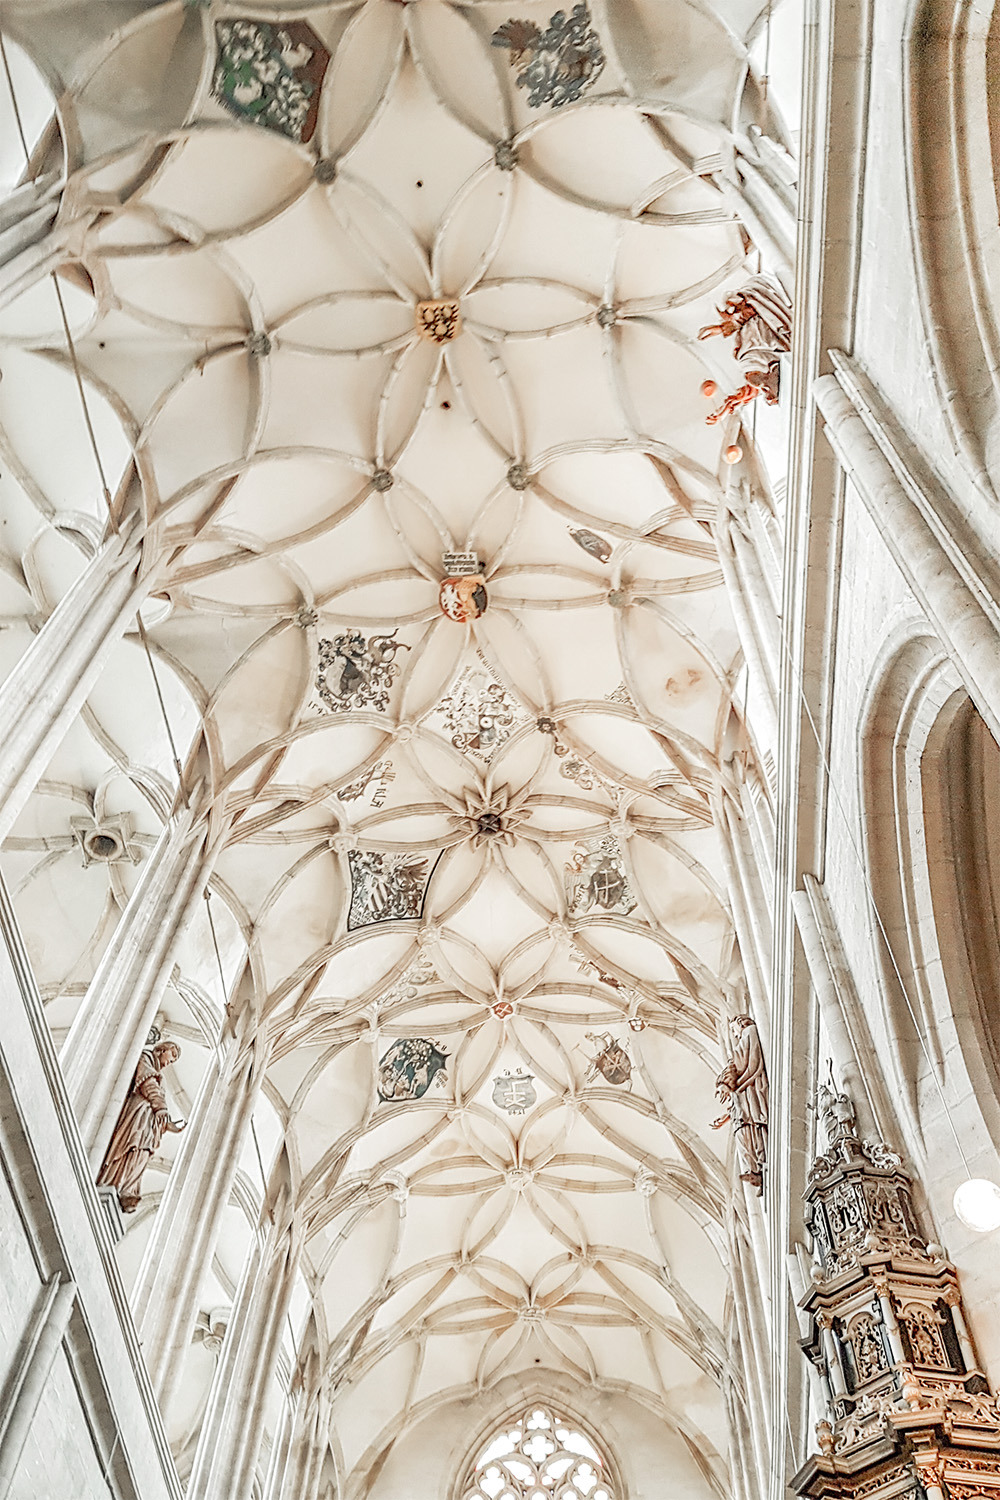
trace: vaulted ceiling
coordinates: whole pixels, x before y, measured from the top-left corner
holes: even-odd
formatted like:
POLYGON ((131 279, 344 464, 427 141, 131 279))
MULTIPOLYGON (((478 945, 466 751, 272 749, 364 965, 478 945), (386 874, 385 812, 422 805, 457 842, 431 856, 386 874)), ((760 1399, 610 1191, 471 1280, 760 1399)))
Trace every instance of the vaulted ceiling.
MULTIPOLYGON (((270 1045, 263 1156, 283 1144, 306 1240, 294 1335, 308 1322, 337 1394, 332 1444, 343 1471, 363 1474, 411 1410, 540 1366, 640 1398, 688 1440, 708 1484, 725 1491, 729 1186, 724 1139, 710 1134, 721 1016, 739 979, 713 815, 725 793, 739 655, 711 533, 726 474, 699 383, 737 384, 724 350, 695 340, 719 296, 758 262, 717 181, 745 95, 747 40, 765 7, 746 1, 621 0, 553 14, 550 0, 370 0, 320 6, 114 6, 120 29, 94 39, 89 8, 35 3, 8 8, 58 95, 81 235, 66 301, 110 485, 140 509, 154 563, 145 621, 174 737, 183 750, 202 735, 212 797, 234 828, 212 880, 227 982, 249 956, 255 1022, 270 1045)), ((76 824, 127 818, 133 858, 142 861, 170 807, 175 778, 146 657, 128 634, 22 818, 3 858, 57 1035, 64 1033, 137 876, 131 860, 84 863, 76 824)), ((103 531, 105 514, 49 282, 2 314, 6 659, 14 660, 103 531)), ((223 1005, 209 932, 200 916, 184 947, 164 1018, 186 1045, 174 1087, 193 1096, 223 1005)), ((231 1299, 246 1231, 233 1228, 206 1274, 205 1306, 231 1299)), ((211 1361, 198 1350, 184 1423, 195 1432, 211 1361)), ((140 1215, 121 1252, 134 1263, 150 1223, 140 1215)))

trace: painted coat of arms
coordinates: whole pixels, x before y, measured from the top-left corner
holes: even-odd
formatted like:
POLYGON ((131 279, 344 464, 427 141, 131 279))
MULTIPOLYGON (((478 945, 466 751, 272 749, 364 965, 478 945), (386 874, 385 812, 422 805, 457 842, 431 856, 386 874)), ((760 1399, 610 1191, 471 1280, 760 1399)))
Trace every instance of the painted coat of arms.
POLYGON ((609 1084, 620 1086, 630 1082, 632 1070, 632 1063, 625 1048, 607 1032, 602 1034, 586 1033, 586 1039, 596 1045, 600 1050, 591 1060, 587 1075, 587 1081, 593 1081, 600 1074, 609 1084))
POLYGON ((415 919, 420 917, 432 866, 431 857, 413 853, 395 853, 349 850, 348 859, 352 889, 347 925, 348 932, 384 921, 415 919))
POLYGON ((379 1060, 377 1090, 379 1099, 384 1102, 420 1099, 435 1080, 442 1085, 447 1081, 446 1064, 448 1054, 428 1040, 421 1038, 405 1038, 394 1042, 379 1060))
POLYGON ((506 1070, 503 1074, 495 1078, 492 1096, 493 1102, 510 1114, 522 1114, 536 1102, 537 1098, 533 1076, 519 1071, 513 1074, 506 1070))
POLYGON ((462 322, 459 303, 454 300, 438 300, 421 301, 416 304, 415 317, 416 330, 423 338, 440 345, 450 342, 460 333, 462 322))
POLYGON ((549 104, 554 108, 576 101, 595 80, 605 66, 605 58, 598 34, 592 27, 590 14, 586 3, 577 3, 569 13, 558 11, 551 16, 547 28, 543 30, 533 21, 525 19, 509 19, 491 35, 492 46, 508 49, 510 66, 515 68, 526 62, 516 77, 517 86, 528 90, 528 105, 534 109, 549 104))
POLYGON ((317 693, 325 706, 334 711, 343 711, 355 708, 371 708, 381 711, 387 710, 391 685, 401 669, 395 659, 400 650, 410 650, 409 646, 395 638, 396 632, 365 637, 358 630, 338 634, 334 639, 320 639, 316 683, 317 693))
POLYGON ((317 125, 320 89, 331 56, 311 26, 301 20, 278 24, 259 19, 217 20, 215 27, 217 54, 212 90, 214 97, 231 114, 243 121, 268 128, 297 142, 309 142, 317 125))
POLYGON ((621 915, 628 915, 637 905, 628 883, 618 842, 611 834, 599 840, 590 840, 574 845, 574 860, 566 866, 565 885, 570 916, 584 915, 596 910, 621 915))
POLYGON ((488 761, 505 742, 518 722, 527 721, 527 715, 483 661, 463 669, 431 716, 432 721, 437 719, 443 732, 457 750, 475 754, 480 760, 488 761))
POLYGON ((604 564, 610 559, 613 549, 611 543, 605 538, 587 529, 569 529, 569 535, 583 550, 604 564))
POLYGON ((442 613, 448 618, 458 623, 469 623, 479 618, 485 613, 488 603, 488 595, 482 574, 443 578, 439 587, 439 603, 442 613))

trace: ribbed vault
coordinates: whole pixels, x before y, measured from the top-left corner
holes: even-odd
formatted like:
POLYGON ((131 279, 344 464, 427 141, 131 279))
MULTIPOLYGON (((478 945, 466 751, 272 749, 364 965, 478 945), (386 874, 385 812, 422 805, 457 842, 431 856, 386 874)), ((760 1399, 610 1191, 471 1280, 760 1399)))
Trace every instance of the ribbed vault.
MULTIPOLYGON (((201 1297, 205 1311, 230 1301, 265 1176, 285 1173, 303 1243, 285 1375, 308 1348, 331 1400, 330 1442, 338 1471, 367 1473, 412 1410, 541 1367, 595 1389, 631 1393, 684 1438, 710 1488, 725 1495, 730 1352, 727 1253, 733 1213, 724 1141, 708 1134, 723 1021, 740 987, 714 820, 738 736, 732 698, 740 661, 713 540, 724 434, 704 424, 703 378, 738 384, 723 348, 695 341, 719 297, 757 263, 719 181, 745 91, 748 41, 760 4, 618 3, 554 15, 547 1, 349 0, 325 6, 140 6, 111 37, 69 35, 59 6, 8 7, 61 96, 61 129, 87 231, 63 288, 118 526, 139 525, 150 583, 144 626, 186 780, 228 833, 211 878, 228 1012, 203 916, 185 938, 162 1017, 185 1047, 174 1087, 192 1097, 221 1025, 265 1047, 267 1103, 201 1297), (478 572, 481 593, 462 623, 441 612, 443 578, 478 572)), ((57 1035, 64 1035, 176 793, 170 748, 142 644, 128 634, 9 840, 4 858, 57 1035), (127 856, 105 864, 82 856, 79 828, 125 821, 127 856)), ((44 282, 6 311, 0 409, 7 508, 5 649, 14 660, 108 527, 52 291, 44 282)), ((181 1447, 196 1437, 212 1362, 198 1347, 175 1419, 181 1447)), ((122 1263, 138 1262, 162 1179, 153 1172, 122 1263)))

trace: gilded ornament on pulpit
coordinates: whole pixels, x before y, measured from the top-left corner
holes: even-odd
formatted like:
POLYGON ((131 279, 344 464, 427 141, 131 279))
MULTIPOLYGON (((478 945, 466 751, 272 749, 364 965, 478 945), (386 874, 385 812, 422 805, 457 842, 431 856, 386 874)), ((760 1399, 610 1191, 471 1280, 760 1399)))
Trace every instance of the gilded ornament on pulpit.
POLYGON ((815 1258, 811 1287, 799 1302, 810 1324, 802 1345, 818 1376, 817 1398, 823 1415, 817 1426, 818 1449, 793 1479, 793 1489, 808 1500, 894 1500, 931 1490, 945 1500, 968 1500, 967 1486, 954 1480, 971 1475, 987 1484, 975 1492, 1000 1497, 1000 1413, 982 1371, 977 1368, 955 1270, 939 1246, 923 1239, 912 1205, 911 1186, 898 1155, 878 1140, 860 1138, 852 1101, 832 1085, 818 1091, 817 1114, 826 1143, 812 1163, 805 1192, 805 1220, 812 1233, 815 1258))

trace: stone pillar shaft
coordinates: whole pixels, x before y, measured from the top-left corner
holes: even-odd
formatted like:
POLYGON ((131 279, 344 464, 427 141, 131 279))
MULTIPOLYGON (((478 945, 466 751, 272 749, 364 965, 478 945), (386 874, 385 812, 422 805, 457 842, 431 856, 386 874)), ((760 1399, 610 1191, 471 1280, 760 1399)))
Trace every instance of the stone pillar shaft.
POLYGON ((217 849, 209 845, 204 817, 187 807, 168 820, 97 969, 82 1006, 68 1034, 60 1060, 85 1147, 95 1174, 99 1170, 134 1070, 171 973, 175 946, 200 903, 217 849))
POLYGON ((828 1368, 835 1397, 839 1399, 847 1395, 847 1389, 839 1349, 828 1320, 824 1317, 820 1322, 821 1335, 828 1368))
POLYGON ((212 1388, 185 1500, 226 1500, 250 1495, 262 1434, 262 1418, 270 1383, 274 1375, 298 1260, 298 1242, 288 1224, 280 1229, 273 1224, 256 1238, 248 1256, 212 1388))
POLYGON ((1000 738, 1000 656, 997 651, 996 619, 960 572, 908 492, 837 375, 819 376, 812 388, 832 446, 843 469, 850 476, 882 538, 928 618, 964 678, 973 700, 995 737, 1000 738))
POLYGON ((274 1491, 273 1500, 317 1500, 328 1445, 329 1403, 320 1393, 304 1400, 296 1414, 286 1462, 278 1485, 274 1491))
POLYGON ((27 1345, 21 1367, 15 1376, 9 1392, 9 1406, 0 1415, 0 1500, 8 1495, 33 1420, 50 1372, 57 1356, 71 1316, 76 1294, 75 1283, 54 1278, 43 1290, 42 1300, 27 1338, 27 1345))
POLYGON ((761 727, 764 744, 762 748, 771 749, 778 743, 778 728, 774 672, 775 666, 770 641, 763 639, 761 622, 770 606, 770 601, 754 596, 753 587, 745 579, 745 558, 743 568, 736 550, 735 540, 738 533, 734 523, 729 519, 717 532, 719 561, 727 587, 745 660, 755 685, 760 689, 758 706, 763 710, 761 727))
POLYGON ((234 1039, 219 1062, 211 1060, 154 1223, 152 1234, 138 1274, 132 1300, 135 1319, 152 1385, 162 1412, 169 1414, 182 1374, 197 1314, 199 1289, 214 1250, 263 1079, 264 1054, 258 1046, 243 1050, 234 1039))
POLYGON ((900 1330, 888 1291, 880 1287, 877 1293, 883 1324, 885 1328, 893 1362, 901 1365, 905 1360, 900 1330))
POLYGON ((113 646, 119 640, 147 591, 147 581, 140 576, 139 548, 125 531, 108 539, 83 570, 0 688, 0 722, 5 727, 0 752, 0 841, 9 834, 42 773, 95 684, 113 646))
POLYGON ((977 1367, 977 1360, 962 1305, 961 1298, 956 1291, 955 1295, 946 1297, 952 1316, 956 1333, 967 1371, 974 1371, 977 1367))

